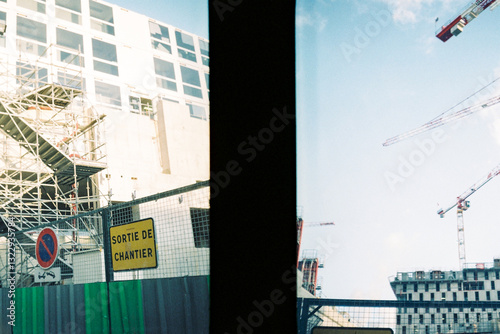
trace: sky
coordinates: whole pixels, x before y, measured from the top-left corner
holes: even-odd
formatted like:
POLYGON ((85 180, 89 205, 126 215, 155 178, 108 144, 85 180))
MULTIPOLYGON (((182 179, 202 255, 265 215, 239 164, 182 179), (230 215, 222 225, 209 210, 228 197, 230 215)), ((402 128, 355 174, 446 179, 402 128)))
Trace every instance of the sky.
POLYGON ((147 16, 154 19, 174 26, 183 30, 204 38, 208 40, 208 2, 200 0, 187 0, 183 1, 175 0, 144 0, 140 1, 132 0, 106 0, 107 3, 115 4, 127 9, 147 16))
MULTIPOLYGON (((305 222, 335 221, 335 226, 304 227, 301 251, 315 249, 324 260, 324 268, 319 270, 323 298, 374 299, 395 299, 388 280, 399 272, 421 270, 455 270, 459 268, 457 234, 457 216, 454 208, 441 219, 437 213, 438 208, 451 206, 458 197, 500 164, 500 105, 490 107, 456 122, 388 146, 381 145, 385 140, 418 127, 445 112, 450 113, 500 94, 500 80, 491 84, 500 74, 500 9, 486 10, 466 26, 461 34, 444 43, 435 37, 435 29, 454 17, 467 5, 468 1, 432 0, 353 0, 349 1, 321 0, 316 1, 298 0, 296 19, 297 137, 297 202, 305 222)), ((500 217, 497 210, 500 199, 500 177, 493 179, 469 198, 472 207, 464 213, 466 258, 468 263, 493 262, 493 258, 500 257, 500 217)))

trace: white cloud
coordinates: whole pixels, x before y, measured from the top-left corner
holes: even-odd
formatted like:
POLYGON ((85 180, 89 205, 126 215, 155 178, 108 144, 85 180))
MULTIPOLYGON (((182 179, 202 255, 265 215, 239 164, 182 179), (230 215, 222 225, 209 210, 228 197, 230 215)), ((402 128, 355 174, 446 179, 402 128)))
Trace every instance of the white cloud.
POLYGON ((296 26, 298 29, 303 28, 308 26, 312 27, 316 27, 317 31, 321 32, 325 28, 327 23, 328 23, 328 19, 319 13, 317 12, 306 12, 299 8, 296 15, 296 26))
POLYGON ((421 15, 422 7, 429 4, 433 4, 434 0, 381 0, 381 2, 386 3, 389 8, 393 14, 393 20, 397 23, 406 24, 410 23, 410 24, 418 22, 422 19, 421 15))

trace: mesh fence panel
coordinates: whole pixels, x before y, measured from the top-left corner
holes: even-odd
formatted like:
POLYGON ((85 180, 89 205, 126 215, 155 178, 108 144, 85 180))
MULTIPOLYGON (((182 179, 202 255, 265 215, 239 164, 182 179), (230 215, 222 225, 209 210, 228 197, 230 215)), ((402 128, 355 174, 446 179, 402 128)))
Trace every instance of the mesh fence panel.
POLYGON ((397 334, 423 334, 446 333, 500 333, 500 302, 425 302, 369 300, 302 299, 298 299, 298 320, 299 334, 311 333, 314 326, 329 327, 390 328, 397 334))
MULTIPOLYGON (((109 268, 110 281, 138 279, 209 275, 209 183, 206 181, 129 202, 114 204, 107 207, 84 213, 50 223, 26 229, 20 229, 7 218, 3 218, 4 232, 0 237, 0 284, 7 287, 9 278, 16 277, 16 287, 23 287, 52 284, 76 284, 106 281, 106 264, 109 268), (110 245, 107 229, 146 219, 153 219, 157 262, 157 268, 112 272, 112 255, 106 244, 110 245), (37 260, 37 238, 45 227, 53 228, 60 244, 58 253, 52 266, 46 270, 40 270, 37 260)), ((38 253, 48 257, 54 256, 54 248, 49 243, 39 245, 38 253)))

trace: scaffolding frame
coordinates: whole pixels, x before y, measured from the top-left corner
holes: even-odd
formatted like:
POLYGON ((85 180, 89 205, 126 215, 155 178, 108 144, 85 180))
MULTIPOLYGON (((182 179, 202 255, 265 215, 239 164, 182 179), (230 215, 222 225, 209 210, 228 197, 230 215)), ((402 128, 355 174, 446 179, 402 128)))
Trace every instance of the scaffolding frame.
MULTIPOLYGON (((109 191, 102 192, 99 188, 98 173, 107 168, 104 129, 104 114, 99 114, 86 97, 82 63, 83 56, 79 53, 63 60, 58 55, 67 48, 50 44, 40 56, 24 53, 18 55, 0 54, 0 147, 2 154, 0 161, 0 230, 6 232, 8 224, 18 232, 83 212, 94 210, 109 202, 109 191)), ((59 231, 61 248, 60 260, 71 268, 71 252, 102 247, 100 218, 86 220, 74 219, 59 231)), ((36 266, 35 244, 39 231, 18 234, 16 242, 17 262, 18 283, 23 283, 36 266)), ((3 243, 8 251, 7 239, 0 237, 0 247, 3 243)))

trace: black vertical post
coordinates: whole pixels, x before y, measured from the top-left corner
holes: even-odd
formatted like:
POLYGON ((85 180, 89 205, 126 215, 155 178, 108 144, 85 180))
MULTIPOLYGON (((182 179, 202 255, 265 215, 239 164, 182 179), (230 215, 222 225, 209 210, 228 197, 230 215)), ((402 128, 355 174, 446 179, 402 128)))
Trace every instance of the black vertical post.
POLYGON ((110 238, 110 234, 109 230, 111 225, 109 208, 105 208, 102 213, 103 236, 104 252, 104 258, 105 270, 106 282, 110 282, 114 281, 114 275, 112 265, 111 249, 110 238))
POLYGON ((110 285, 109 283, 114 281, 114 274, 112 266, 112 259, 110 237, 110 232, 109 230, 111 226, 110 212, 110 208, 105 208, 102 213, 103 239, 104 253, 105 275, 106 282, 107 288, 107 301, 108 317, 109 333, 112 333, 111 315, 110 294, 110 285))

